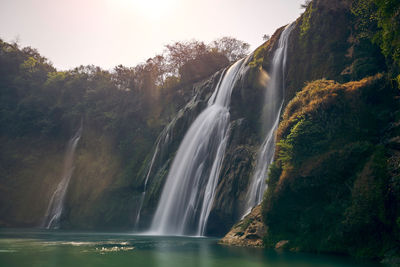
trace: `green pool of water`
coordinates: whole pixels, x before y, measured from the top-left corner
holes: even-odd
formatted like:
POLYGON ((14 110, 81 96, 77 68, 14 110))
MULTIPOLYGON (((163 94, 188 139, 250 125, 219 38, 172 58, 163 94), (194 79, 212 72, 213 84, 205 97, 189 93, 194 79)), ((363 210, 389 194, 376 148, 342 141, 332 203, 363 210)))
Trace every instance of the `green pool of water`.
POLYGON ((42 267, 53 266, 143 266, 148 267, 159 266, 164 267, 220 266, 233 267, 237 266, 294 267, 315 267, 382 266, 378 264, 356 261, 350 258, 299 253, 279 252, 271 250, 244 248, 235 248, 218 245, 218 239, 212 238, 168 237, 141 236, 124 233, 82 233, 59 231, 27 230, 19 230, 1 229, 0 234, 0 266, 38 266, 42 267))

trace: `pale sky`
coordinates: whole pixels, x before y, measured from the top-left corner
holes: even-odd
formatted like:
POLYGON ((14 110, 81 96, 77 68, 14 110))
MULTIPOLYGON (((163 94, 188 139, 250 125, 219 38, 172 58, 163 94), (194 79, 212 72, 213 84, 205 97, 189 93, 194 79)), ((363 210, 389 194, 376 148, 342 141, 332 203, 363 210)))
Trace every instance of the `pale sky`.
POLYGON ((215 39, 225 36, 231 36, 249 43, 252 50, 263 43, 262 36, 266 34, 272 35, 277 28, 293 21, 302 13, 300 6, 305 0, 157 0, 0 0, 0 38, 6 41, 12 41, 18 38, 21 45, 37 48, 40 53, 51 61, 55 67, 61 70, 69 69, 81 65, 93 64, 106 69, 111 69, 117 65, 133 66, 163 51, 165 45, 175 41, 182 41, 196 39, 208 43, 215 39))

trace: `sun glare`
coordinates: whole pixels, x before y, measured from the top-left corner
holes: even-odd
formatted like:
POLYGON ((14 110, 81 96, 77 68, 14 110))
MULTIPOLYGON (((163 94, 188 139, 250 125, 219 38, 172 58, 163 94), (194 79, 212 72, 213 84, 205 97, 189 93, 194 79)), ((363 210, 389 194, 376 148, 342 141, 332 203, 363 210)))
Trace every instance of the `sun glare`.
POLYGON ((119 0, 122 2, 127 6, 130 8, 134 9, 134 10, 145 18, 156 20, 166 16, 167 15, 172 11, 176 3, 176 0, 119 0))

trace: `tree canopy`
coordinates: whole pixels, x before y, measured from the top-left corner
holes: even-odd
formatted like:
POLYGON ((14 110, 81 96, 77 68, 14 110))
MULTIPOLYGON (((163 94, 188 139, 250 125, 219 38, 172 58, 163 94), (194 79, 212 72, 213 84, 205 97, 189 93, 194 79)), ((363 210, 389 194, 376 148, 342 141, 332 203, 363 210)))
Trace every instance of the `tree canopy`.
POLYGON ((169 98, 175 98, 182 93, 178 88, 183 86, 187 83, 205 78, 247 53, 248 44, 230 37, 224 37, 207 45, 203 42, 195 40, 182 42, 175 42, 165 46, 165 51, 133 67, 119 65, 109 72, 93 65, 77 67, 67 71, 57 71, 47 59, 39 54, 36 49, 29 47, 20 48, 17 42, 7 43, 0 39, 0 133, 15 137, 29 135, 37 135, 45 137, 56 136, 60 134, 75 122, 80 121, 82 117, 90 118, 91 123, 103 130, 108 130, 127 123, 127 119, 134 124, 118 128, 124 135, 140 129, 148 129, 147 126, 139 127, 139 125, 146 125, 151 121, 158 121, 159 128, 163 117, 168 118, 168 114, 160 114, 164 108, 173 112, 177 107, 167 108, 169 98))

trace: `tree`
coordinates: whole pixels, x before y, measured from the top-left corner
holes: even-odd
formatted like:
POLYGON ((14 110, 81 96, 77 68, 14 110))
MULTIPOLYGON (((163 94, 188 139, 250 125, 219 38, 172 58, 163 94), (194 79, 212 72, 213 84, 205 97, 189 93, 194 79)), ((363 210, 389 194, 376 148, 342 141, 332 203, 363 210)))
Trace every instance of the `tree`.
POLYGON ((181 42, 177 42, 164 46, 166 47, 165 56, 167 65, 166 69, 169 73, 173 75, 177 75, 181 67, 186 63, 191 60, 193 60, 204 54, 208 53, 207 46, 203 42, 192 40, 193 41, 181 42))
POLYGON ((211 51, 213 51, 218 52, 223 54, 228 58, 230 62, 234 62, 244 57, 248 54, 248 51, 250 46, 248 43, 235 39, 237 38, 229 37, 223 37, 221 38, 213 41, 209 46, 211 51))
POLYGON ((271 38, 270 35, 266 34, 264 34, 263 37, 262 37, 264 41, 267 41, 271 38))
POLYGON ((200 80, 205 78, 211 75, 221 69, 229 65, 229 61, 227 57, 221 53, 212 51, 206 54, 201 55, 195 59, 191 60, 186 63, 179 69, 179 73, 181 78, 181 81, 186 82, 191 82, 200 80))
POLYGON ((302 8, 300 9, 307 9, 307 7, 311 4, 312 0, 306 0, 303 4, 302 3, 300 7, 302 8))
POLYGON ((148 69, 152 71, 153 75, 154 75, 155 81, 154 81, 157 86, 162 86, 168 69, 166 60, 164 56, 165 55, 156 55, 156 56, 147 60, 146 65, 148 65, 148 69))
POLYGON ((129 91, 133 91, 135 87, 135 73, 134 68, 129 68, 122 65, 119 65, 114 68, 114 70, 112 74, 112 79, 117 87, 118 89, 123 90, 129 91))

